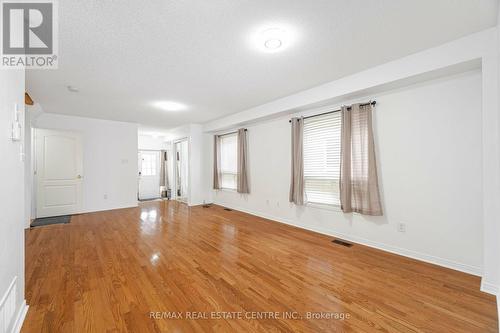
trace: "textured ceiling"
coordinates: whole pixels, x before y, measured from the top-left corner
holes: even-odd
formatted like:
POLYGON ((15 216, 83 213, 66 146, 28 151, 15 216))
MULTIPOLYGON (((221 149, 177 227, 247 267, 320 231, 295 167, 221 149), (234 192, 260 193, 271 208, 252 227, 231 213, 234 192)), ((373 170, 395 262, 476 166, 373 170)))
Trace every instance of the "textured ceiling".
POLYGON ((191 122, 201 123, 249 108, 401 57, 496 25, 497 0, 265 0, 186 0, 182 1, 152 0, 144 1, 134 0, 65 0, 59 2, 59 70, 32 70, 27 73, 27 86, 31 95, 48 112, 134 122, 138 122, 145 128, 171 128, 191 122), (297 31, 297 42, 284 52, 272 54, 260 53, 247 43, 253 29, 269 23, 288 25, 297 31), (155 109, 148 104, 157 100, 175 100, 189 105, 188 111, 174 113, 155 109), (71 93, 65 88, 69 85, 79 88, 79 93, 71 93))

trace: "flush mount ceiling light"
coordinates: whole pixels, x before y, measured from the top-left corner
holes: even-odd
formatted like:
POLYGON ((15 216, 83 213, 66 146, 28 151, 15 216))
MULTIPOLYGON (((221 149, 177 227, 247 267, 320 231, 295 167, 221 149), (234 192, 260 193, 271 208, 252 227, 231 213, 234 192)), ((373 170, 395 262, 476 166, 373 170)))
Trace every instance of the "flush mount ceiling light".
POLYGON ((160 109, 167 111, 174 111, 172 112, 181 111, 187 109, 187 106, 181 103, 176 102, 172 101, 158 101, 151 104, 153 105, 153 106, 160 109))
POLYGON ((262 26, 256 30, 252 35, 251 41, 252 47, 257 48, 259 51, 267 53, 275 53, 280 52, 288 48, 295 42, 296 38, 296 34, 292 28, 281 25, 268 25, 266 26, 262 26))
POLYGON ((266 48, 271 50, 280 48, 282 45, 282 41, 279 39, 269 39, 264 42, 264 45, 266 48))

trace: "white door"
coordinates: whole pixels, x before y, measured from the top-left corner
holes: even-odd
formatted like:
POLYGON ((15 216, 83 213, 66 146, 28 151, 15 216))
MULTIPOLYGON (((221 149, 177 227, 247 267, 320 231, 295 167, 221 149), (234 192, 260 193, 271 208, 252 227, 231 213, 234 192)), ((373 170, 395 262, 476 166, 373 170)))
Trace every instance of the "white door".
POLYGON ((151 199, 160 197, 160 151, 139 151, 139 200, 151 199))
POLYGON ((36 147, 36 163, 37 195, 36 199, 37 203, 37 217, 42 217, 66 215, 78 213, 81 211, 82 198, 82 177, 83 177, 81 137, 79 133, 53 130, 37 129, 35 133, 36 147))

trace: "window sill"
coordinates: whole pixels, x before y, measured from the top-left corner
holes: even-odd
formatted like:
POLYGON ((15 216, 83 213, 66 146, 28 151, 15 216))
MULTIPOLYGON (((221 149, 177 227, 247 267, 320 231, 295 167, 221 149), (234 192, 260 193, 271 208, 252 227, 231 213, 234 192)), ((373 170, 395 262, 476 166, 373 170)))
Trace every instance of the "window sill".
POLYGON ((317 209, 330 210, 328 211, 342 212, 340 205, 333 204, 333 205, 324 204, 318 203, 309 203, 311 202, 305 204, 307 205, 305 206, 317 209))
POLYGON ((219 191, 233 193, 237 193, 237 190, 235 189, 226 188, 222 188, 215 191, 219 191))

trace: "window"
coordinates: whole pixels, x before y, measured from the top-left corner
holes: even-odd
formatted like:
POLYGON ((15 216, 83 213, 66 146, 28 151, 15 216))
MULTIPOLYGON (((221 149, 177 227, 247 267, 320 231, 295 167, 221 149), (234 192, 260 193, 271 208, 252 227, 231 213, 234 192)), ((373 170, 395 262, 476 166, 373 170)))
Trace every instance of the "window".
POLYGON ((144 176, 156 176, 157 172, 157 154, 153 153, 142 153, 141 171, 141 175, 144 176))
POLYGON ((340 172, 341 136, 341 112, 335 112, 319 116, 304 119, 304 138, 303 136, 304 162, 305 200, 311 203, 315 203, 331 205, 340 205, 340 192, 339 188, 340 172))
POLYGON ((220 136, 220 140, 221 170, 221 187, 225 189, 236 189, 237 181, 237 134, 236 133, 220 136))

